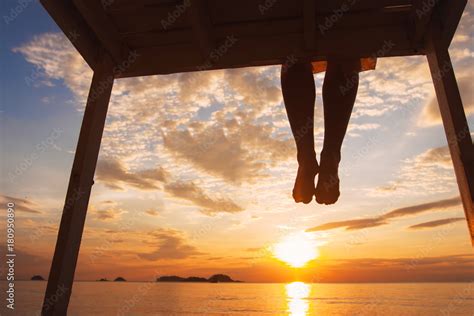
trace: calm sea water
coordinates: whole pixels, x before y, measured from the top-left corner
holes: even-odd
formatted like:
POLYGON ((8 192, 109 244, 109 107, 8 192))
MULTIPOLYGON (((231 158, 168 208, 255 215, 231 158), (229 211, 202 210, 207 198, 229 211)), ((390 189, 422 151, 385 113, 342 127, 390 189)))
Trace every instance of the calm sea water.
MULTIPOLYGON (((175 283, 150 283, 75 282, 68 315, 288 315, 298 316, 311 315, 463 315, 474 316, 474 283, 411 284, 306 284, 302 283, 280 284, 197 284, 175 283)), ((25 281, 16 283, 16 308, 14 313, 5 312, 3 305, 1 315, 37 315, 40 308, 46 283, 25 281)))

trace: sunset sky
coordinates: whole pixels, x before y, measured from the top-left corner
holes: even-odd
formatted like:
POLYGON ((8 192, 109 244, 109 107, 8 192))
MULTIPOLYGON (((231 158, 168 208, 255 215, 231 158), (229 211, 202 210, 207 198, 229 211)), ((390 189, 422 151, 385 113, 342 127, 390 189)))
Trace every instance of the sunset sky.
MULTIPOLYGON (((340 201, 332 206, 294 204, 291 194, 296 168, 296 154, 282 100, 278 66, 202 72, 115 80, 95 178, 76 275, 77 280, 123 277, 130 280, 152 280, 156 275, 207 276, 216 273, 227 273, 235 279, 260 282, 282 282, 297 279, 320 282, 397 281, 446 281, 474 279, 474 256, 427 64, 425 57, 379 58, 376 70, 361 74, 360 89, 342 155, 340 201), (273 257, 272 249, 284 238, 306 232, 320 256, 301 269, 294 269, 273 257)), ((92 71, 37 1, 29 2, 15 19, 5 19, 18 1, 2 1, 0 142, 1 160, 0 199, 3 205, 10 201, 16 202, 17 276, 28 279, 35 274, 48 275, 92 71)), ((474 3, 470 0, 450 49, 470 128, 474 132, 473 72, 474 68, 474 3)), ((316 140, 319 153, 323 134, 321 89, 323 73, 316 76, 316 140)), ((5 211, 0 215, 4 227, 5 211)))

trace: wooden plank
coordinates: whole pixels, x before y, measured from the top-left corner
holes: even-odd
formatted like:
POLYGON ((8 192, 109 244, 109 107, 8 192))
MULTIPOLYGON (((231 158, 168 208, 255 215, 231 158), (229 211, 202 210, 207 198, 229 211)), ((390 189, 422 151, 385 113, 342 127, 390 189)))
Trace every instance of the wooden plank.
POLYGON ((73 0, 75 5, 97 37, 101 42, 104 48, 118 65, 130 55, 130 49, 121 41, 120 36, 115 27, 105 13, 100 1, 94 0, 73 0))
POLYGON ((179 4, 171 3, 160 4, 159 6, 146 6, 128 7, 125 9, 110 9, 106 10, 106 14, 110 17, 116 27, 118 32, 122 34, 147 32, 152 31, 163 31, 178 30, 185 27, 192 28, 186 11, 189 7, 188 3, 181 1, 179 4))
MULTIPOLYGON (((237 10, 238 15, 244 11, 255 17, 264 14, 272 9, 282 12, 290 8, 296 9, 302 4, 298 1, 275 1, 235 0, 228 0, 224 1, 218 0, 207 0, 210 8, 216 7, 219 10, 227 5, 229 9, 237 10), (282 2, 281 4, 277 2, 282 2)), ((356 10, 362 10, 385 7, 391 7, 393 8, 411 4, 411 0, 359 0, 355 1, 341 0, 318 0, 317 8, 327 12, 331 12, 340 8, 345 4, 351 5, 356 10)), ((140 9, 141 8, 153 8, 171 5, 180 5, 184 0, 104 0, 108 8, 116 11, 123 10, 123 11, 140 9)), ((233 15, 232 11, 225 14, 233 15)))
POLYGON ((204 0, 186 0, 190 2, 189 12, 189 16, 191 23, 194 36, 200 48, 202 54, 204 58, 207 58, 211 53, 215 46, 214 40, 212 34, 212 28, 211 21, 208 15, 204 0))
MULTIPOLYGON (((185 0, 178 3, 173 2, 165 3, 160 2, 155 5, 148 3, 142 4, 138 1, 134 4, 123 7, 117 6, 106 10, 107 14, 111 17, 118 29, 119 33, 138 33, 145 32, 178 30, 191 27, 185 13, 187 5, 185 0)), ((209 0, 208 5, 208 15, 214 28, 220 25, 284 19, 302 19, 304 15, 304 5, 299 1, 265 1, 245 0, 233 1, 209 0)), ((411 0, 359 0, 350 5, 347 0, 319 0, 314 3, 316 12, 322 15, 330 15, 344 13, 371 11, 379 13, 410 10, 411 0)))
MULTIPOLYGON (((222 53, 205 66, 205 70, 216 69, 282 64, 289 55, 296 55, 300 58, 315 60, 324 60, 325 56, 332 55, 367 57, 378 54, 388 57, 393 56, 420 55, 425 53, 420 51, 416 52, 412 49, 406 30, 400 27, 389 27, 385 28, 379 28, 355 30, 331 31, 331 34, 319 40, 317 50, 313 51, 305 51, 303 33, 286 34, 275 36, 269 36, 246 38, 235 37, 235 43, 229 46, 224 44, 227 38, 221 38, 216 34, 217 49, 222 49, 222 53)), ((125 77, 175 73, 180 72, 198 71, 203 69, 202 56, 192 43, 184 43, 175 45, 142 48, 136 50, 140 57, 118 77, 125 77)))
POLYGON ((105 54, 102 62, 98 63, 93 76, 73 164, 55 250, 42 309, 42 315, 66 315, 68 305, 71 293, 76 265, 87 211, 90 194, 106 117, 107 110, 114 79, 112 70, 113 64, 105 54))
POLYGON ((101 43, 87 24, 74 5, 71 0, 41 0, 41 3, 63 32, 69 39, 73 45, 83 57, 88 64, 94 70, 99 56, 99 52, 101 48, 101 43))
POLYGON ((172 5, 178 5, 184 1, 182 0, 101 0, 101 1, 106 9, 115 10, 133 10, 137 8, 141 8, 145 7, 149 8, 152 7, 156 7, 172 5))
MULTIPOLYGON (((229 35, 233 35, 239 38, 252 37, 276 36, 293 33, 300 33, 304 32, 304 27, 301 22, 301 18, 292 18, 288 19, 270 20, 243 23, 235 23, 213 26, 213 41, 216 38, 224 38, 229 35)), ((326 15, 319 15, 315 18, 321 22, 317 34, 324 35, 331 29, 338 31, 345 29, 378 28, 406 25, 410 17, 410 11, 396 12, 376 13, 370 12, 359 12, 347 14, 335 24, 326 25, 324 21, 328 18, 326 15)), ((193 36, 191 28, 182 28, 163 32, 159 31, 138 33, 133 33, 123 34, 122 38, 130 47, 137 48, 156 46, 162 46, 178 44, 191 43, 193 36)))
MULTIPOLYGON (((273 1, 237 0, 233 1, 209 0, 210 13, 213 24, 216 25, 230 23, 238 23, 271 19, 296 18, 302 18, 304 14, 301 1, 273 1)), ((315 11, 330 14, 341 12, 348 13, 346 12, 380 9, 387 7, 403 6, 410 5, 412 0, 360 0, 356 1, 338 0, 319 0, 315 2, 315 11)))
POLYGON ((304 0, 303 14, 304 32, 305 45, 306 49, 312 50, 316 49, 316 7, 315 0, 304 0))
POLYGON ((470 233, 471 241, 474 245, 474 148, 462 102, 448 50, 444 41, 444 35, 441 30, 433 27, 428 35, 427 48, 427 56, 443 122, 458 184, 470 233))

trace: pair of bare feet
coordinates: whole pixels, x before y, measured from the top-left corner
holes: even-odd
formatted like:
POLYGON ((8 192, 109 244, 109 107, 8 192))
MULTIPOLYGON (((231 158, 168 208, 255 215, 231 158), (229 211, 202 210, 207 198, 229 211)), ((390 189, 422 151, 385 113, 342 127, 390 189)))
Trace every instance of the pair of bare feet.
POLYGON ((329 158, 326 156, 322 155, 320 166, 315 158, 305 163, 300 163, 298 169, 293 191, 294 202, 308 204, 313 200, 314 195, 317 203, 329 205, 335 203, 338 199, 340 194, 339 189, 339 182, 338 171, 339 159, 335 158, 329 158), (319 173, 317 185, 315 187, 315 178, 319 173))

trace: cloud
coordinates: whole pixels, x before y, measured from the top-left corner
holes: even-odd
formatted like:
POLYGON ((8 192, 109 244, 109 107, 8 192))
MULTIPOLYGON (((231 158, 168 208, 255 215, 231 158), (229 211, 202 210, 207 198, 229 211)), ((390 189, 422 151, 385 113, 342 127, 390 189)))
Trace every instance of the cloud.
POLYGON ((154 241, 157 245, 157 249, 155 251, 148 253, 142 253, 138 256, 147 260, 154 261, 164 259, 184 259, 204 254, 199 251, 193 246, 188 244, 188 242, 183 233, 177 230, 173 229, 167 229, 163 228, 155 231, 150 234, 154 241))
POLYGON ((234 95, 246 105, 251 107, 255 114, 266 109, 279 105, 282 101, 282 96, 279 82, 274 80, 274 74, 265 73, 265 68, 243 68, 241 69, 230 69, 225 71, 224 80, 228 82, 230 89, 234 90, 234 95))
POLYGON ((98 180, 102 182, 110 188, 119 190, 123 188, 123 184, 126 184, 142 190, 149 190, 158 189, 157 182, 163 182, 166 178, 166 172, 162 168, 142 170, 136 173, 128 172, 119 160, 111 159, 103 159, 98 161, 96 175, 98 180))
POLYGON ((244 116, 237 119, 230 119, 208 126, 197 123, 192 125, 192 129, 182 130, 171 130, 163 134, 164 147, 173 154, 191 163, 195 167, 221 178, 230 183, 239 184, 245 181, 250 182, 263 176, 262 172, 269 165, 273 165, 290 157, 294 150, 292 142, 286 139, 279 139, 271 136, 273 131, 271 126, 257 125, 248 122, 248 117, 244 116))
POLYGON ((410 194, 445 193, 452 192, 456 185, 450 152, 448 146, 439 146, 441 147, 430 148, 411 158, 404 160, 400 171, 395 180, 391 181, 387 184, 376 188, 372 194, 376 195, 385 194, 391 194, 396 191, 400 193, 410 194))
POLYGON ((429 211, 439 210, 446 209, 456 206, 461 205, 461 199, 458 197, 452 197, 454 198, 447 199, 426 203, 416 205, 402 208, 396 209, 383 215, 382 214, 382 218, 389 219, 407 216, 413 215, 429 211))
POLYGON ((372 227, 375 227, 387 224, 387 221, 381 218, 369 218, 365 219, 359 219, 343 221, 331 222, 316 226, 306 230, 308 232, 322 231, 334 229, 339 228, 344 228, 347 230, 354 230, 372 227))
POLYGON ((154 209, 150 209, 152 208, 145 210, 145 213, 151 216, 159 216, 160 214, 160 212, 154 209))
POLYGON ((8 203, 14 203, 15 205, 14 210, 15 208, 15 212, 21 212, 33 214, 39 214, 43 213, 39 211, 37 209, 38 206, 33 202, 29 200, 5 195, 0 195, 0 202, 2 205, 6 205, 8 203))
POLYGON ((420 229, 427 229, 441 226, 448 225, 452 223, 463 221, 467 220, 466 219, 462 217, 457 217, 455 218, 448 218, 426 222, 410 226, 409 229, 419 230, 420 229))
POLYGON ((25 78, 25 83, 30 86, 37 86, 41 85, 54 86, 54 80, 62 80, 84 101, 90 84, 92 73, 82 58, 71 44, 62 33, 45 33, 37 36, 34 36, 32 40, 21 46, 13 49, 13 52, 21 53, 27 61, 36 66, 31 75, 25 78))
POLYGON ((117 209, 107 209, 103 210, 98 210, 94 212, 97 219, 103 221, 110 221, 119 219, 121 216, 121 214, 125 213, 124 211, 117 209))
MULTIPOLYGON (((186 200, 200 207, 203 214, 211 215, 222 212, 227 213, 235 213, 243 211, 243 208, 238 205, 230 199, 220 197, 214 198, 210 197, 206 192, 195 183, 188 181, 173 180, 163 168, 143 170, 134 173, 127 171, 125 167, 120 161, 112 159, 99 160, 97 171, 97 179, 110 188, 119 190, 123 189, 124 184, 143 190, 152 190, 159 189, 161 185, 165 192, 176 198, 186 200)), ((114 213, 107 211, 101 211, 101 215, 98 219, 114 219, 114 213)), ((155 210, 147 210, 146 213, 154 216, 158 214, 155 210)))
MULTIPOLYGON (((462 99, 465 112, 467 116, 474 114, 474 85, 472 81, 472 77, 466 77, 458 80, 458 84, 462 99)), ((442 124, 438 103, 436 98, 432 97, 430 101, 426 103, 421 113, 420 122, 422 126, 430 126, 435 125, 442 124)))
POLYGON ((448 146, 442 146, 440 147, 432 148, 423 153, 419 155, 415 158, 415 163, 419 168, 424 167, 437 166, 452 169, 452 161, 449 150, 448 146))
POLYGON ((200 207, 201 207, 201 212, 208 215, 212 215, 218 213, 235 213, 243 211, 243 208, 238 205, 230 199, 222 198, 211 198, 200 188, 194 182, 174 182, 165 185, 165 191, 175 197, 189 201, 200 207))
POLYGON ((329 230, 339 228, 345 228, 345 230, 358 230, 372 227, 376 227, 389 224, 392 219, 415 215, 426 212, 447 209, 460 205, 461 201, 459 197, 452 197, 454 198, 447 199, 401 208, 396 209, 376 217, 370 218, 348 220, 342 221, 330 222, 307 229, 308 232, 321 231, 329 230))

